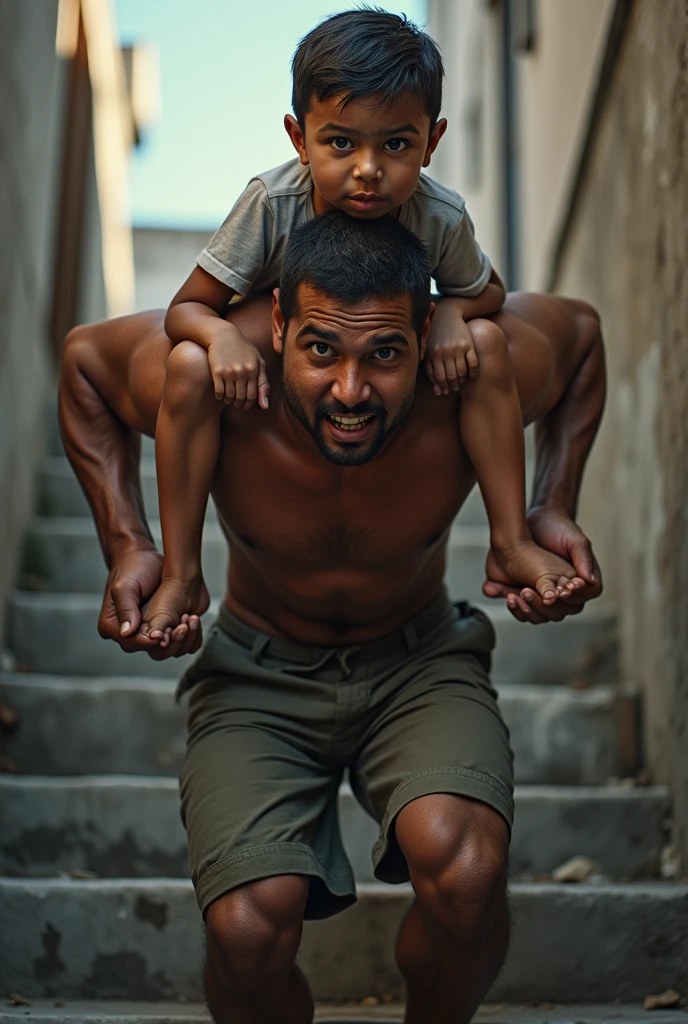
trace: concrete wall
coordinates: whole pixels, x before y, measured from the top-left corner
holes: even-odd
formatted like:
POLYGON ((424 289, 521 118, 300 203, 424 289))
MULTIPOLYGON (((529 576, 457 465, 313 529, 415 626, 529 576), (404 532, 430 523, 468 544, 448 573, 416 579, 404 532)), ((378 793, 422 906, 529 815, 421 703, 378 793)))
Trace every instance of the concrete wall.
POLYGON ((581 514, 604 568, 607 591, 620 610, 622 667, 626 680, 635 680, 644 692, 646 754, 656 779, 672 784, 677 848, 681 852, 683 871, 688 874, 688 235, 688 16, 685 0, 636 0, 616 71, 593 144, 557 282, 557 291, 583 296, 594 303, 602 314, 608 349, 610 389, 607 412, 588 474, 581 514))
POLYGON ((196 258, 207 243, 212 234, 212 230, 199 230, 148 228, 135 228, 133 234, 135 281, 135 311, 158 308, 166 308, 176 292, 194 268, 196 258))
POLYGON ((560 0, 538 0, 536 7, 534 50, 516 58, 516 75, 520 196, 520 282, 525 290, 543 290, 548 282, 553 242, 567 203, 573 176, 577 167, 591 99, 595 89, 615 0, 577 0, 573 3, 560 0))
POLYGON ((429 173, 444 185, 456 189, 465 197, 480 243, 498 270, 504 264, 504 171, 501 146, 502 140, 501 15, 496 7, 491 9, 481 0, 429 0, 427 30, 441 47, 446 73, 442 115, 448 119, 448 129, 433 157, 429 173))
POLYGON ((0 128, 0 313, 0 645, 2 638, 4 603, 15 576, 21 539, 32 502, 33 474, 41 454, 44 402, 54 374, 47 342, 47 323, 51 298, 56 196, 59 182, 63 104, 63 68, 55 56, 56 0, 0 0, 0 94, 4 98, 0 128))

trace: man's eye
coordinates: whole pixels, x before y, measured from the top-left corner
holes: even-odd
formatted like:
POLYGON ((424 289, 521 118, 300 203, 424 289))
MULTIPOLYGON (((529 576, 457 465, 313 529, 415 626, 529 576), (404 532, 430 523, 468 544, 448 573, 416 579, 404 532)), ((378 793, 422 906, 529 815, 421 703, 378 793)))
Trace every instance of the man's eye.
POLYGON ((326 343, 321 341, 320 342, 316 342, 311 345, 311 350, 316 354, 321 356, 325 356, 330 354, 331 350, 330 346, 326 343))
POLYGON ((409 144, 408 141, 402 138, 394 138, 389 140, 385 143, 385 147, 392 152, 400 152, 407 148, 409 144))
POLYGON ((390 347, 382 347, 376 350, 376 354, 377 358, 383 361, 390 361, 396 354, 396 350, 390 347))
POLYGON ((353 145, 350 139, 343 137, 334 137, 329 140, 331 147, 339 151, 345 151, 349 149, 353 149, 353 145))

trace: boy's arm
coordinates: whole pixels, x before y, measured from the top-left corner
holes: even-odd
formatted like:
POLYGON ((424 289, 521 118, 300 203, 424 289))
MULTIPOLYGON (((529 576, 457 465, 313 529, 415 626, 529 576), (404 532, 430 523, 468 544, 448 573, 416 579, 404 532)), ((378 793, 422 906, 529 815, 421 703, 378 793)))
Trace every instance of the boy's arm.
POLYGON ((267 407, 269 387, 266 378, 264 361, 255 348, 232 323, 223 318, 235 291, 215 278, 198 265, 172 300, 165 319, 165 330, 174 345, 184 341, 193 341, 206 349, 216 398, 249 408, 257 398, 262 409, 267 407), (240 380, 243 384, 241 394, 237 393, 236 385, 240 380))
POLYGON ((435 298, 438 310, 443 306, 454 315, 459 314, 464 321, 497 313, 501 309, 506 297, 506 293, 503 283, 493 268, 490 277, 484 289, 477 296, 470 298, 448 295, 435 298))

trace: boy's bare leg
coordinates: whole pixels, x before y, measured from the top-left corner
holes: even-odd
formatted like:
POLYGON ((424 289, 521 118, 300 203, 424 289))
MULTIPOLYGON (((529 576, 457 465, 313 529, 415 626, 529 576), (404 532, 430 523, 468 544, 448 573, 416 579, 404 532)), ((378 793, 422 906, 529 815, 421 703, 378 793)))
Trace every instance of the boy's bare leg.
MULTIPOLYGON (((160 515, 163 539, 164 561, 161 586, 143 610, 142 634, 160 642, 162 647, 183 637, 188 628, 181 618, 188 614, 201 614, 209 605, 209 595, 202 576, 201 549, 204 516, 221 444, 221 418, 226 405, 216 399, 206 350, 189 340, 174 347, 167 361, 165 380, 156 431, 156 460, 160 515)), ((226 318, 236 324, 250 341, 270 339, 270 301, 264 297, 257 297, 229 310, 226 318)), ((237 406, 243 405, 243 398, 232 403, 237 406)))
POLYGON ((506 337, 500 327, 490 320, 476 319, 468 322, 478 354, 479 374, 461 386, 459 417, 461 437, 477 476, 490 524, 491 556, 507 577, 536 591, 547 606, 585 585, 571 565, 562 558, 540 547, 533 541, 525 518, 525 460, 522 410, 506 337))

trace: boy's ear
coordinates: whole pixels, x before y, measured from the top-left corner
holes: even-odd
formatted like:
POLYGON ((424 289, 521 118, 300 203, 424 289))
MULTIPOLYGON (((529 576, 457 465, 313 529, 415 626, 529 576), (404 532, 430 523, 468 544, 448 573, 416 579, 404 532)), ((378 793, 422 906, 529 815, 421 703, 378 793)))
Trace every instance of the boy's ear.
POLYGON ((272 296, 272 314, 271 318, 272 334, 272 342, 274 351, 281 354, 283 351, 284 337, 283 339, 284 329, 284 319, 279 302, 279 288, 274 288, 272 296))
POLYGON ((309 165, 309 160, 305 142, 305 135, 297 120, 292 115, 288 114, 284 118, 284 127, 291 140, 294 147, 298 153, 301 164, 305 165, 309 165))
POLYGON ((443 118, 437 121, 430 134, 428 144, 423 161, 422 166, 427 167, 430 163, 431 157, 447 127, 447 120, 443 118))

